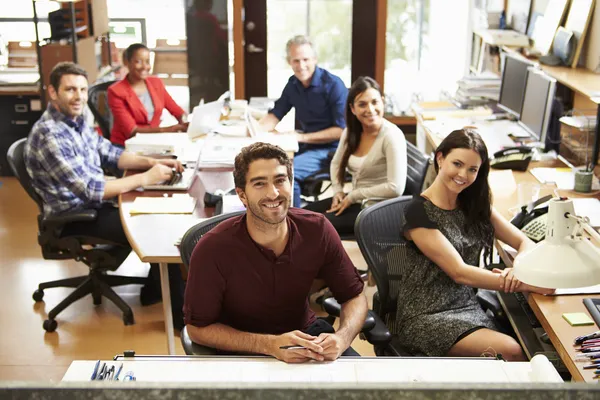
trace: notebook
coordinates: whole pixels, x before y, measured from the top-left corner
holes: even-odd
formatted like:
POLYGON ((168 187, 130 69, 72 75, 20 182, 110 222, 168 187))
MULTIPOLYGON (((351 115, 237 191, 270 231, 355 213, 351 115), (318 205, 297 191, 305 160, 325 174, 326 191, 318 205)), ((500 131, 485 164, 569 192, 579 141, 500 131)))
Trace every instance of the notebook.
POLYGON ((143 186, 143 189, 148 190, 165 190, 184 191, 188 191, 191 187, 193 183, 199 168, 199 163, 200 155, 198 155, 198 160, 194 163, 193 168, 186 168, 181 174, 180 178, 171 183, 169 182, 163 182, 158 184, 143 186))

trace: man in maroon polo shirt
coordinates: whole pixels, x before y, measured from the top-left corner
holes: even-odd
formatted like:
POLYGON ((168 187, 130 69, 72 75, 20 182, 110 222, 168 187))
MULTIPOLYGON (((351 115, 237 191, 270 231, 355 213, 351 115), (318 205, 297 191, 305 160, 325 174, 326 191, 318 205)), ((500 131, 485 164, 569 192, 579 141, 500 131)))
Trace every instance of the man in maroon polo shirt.
POLYGON ((232 218, 218 225, 200 240, 192 255, 185 296, 184 317, 190 337, 194 342, 226 352, 266 354, 287 362, 335 360, 341 355, 358 355, 349 346, 361 329, 367 313, 367 304, 360 276, 346 253, 334 228, 322 215, 298 208, 289 208, 292 177, 291 162, 285 152, 278 147, 263 143, 256 143, 242 149, 235 160, 234 179, 237 193, 247 209, 246 215, 232 218), (317 318, 309 306, 308 295, 314 279, 323 279, 342 306, 339 329, 336 333, 329 324, 317 318), (287 346, 295 346, 300 348, 282 349, 287 346))

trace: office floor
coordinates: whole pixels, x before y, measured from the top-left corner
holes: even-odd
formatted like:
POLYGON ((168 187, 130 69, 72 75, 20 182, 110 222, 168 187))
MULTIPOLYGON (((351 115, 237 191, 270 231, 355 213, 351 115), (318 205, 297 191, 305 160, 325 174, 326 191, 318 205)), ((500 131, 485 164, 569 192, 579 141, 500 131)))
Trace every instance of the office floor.
MULTIPOLYGON (((0 177, 0 306, 3 310, 0 314, 0 380, 60 381, 71 362, 77 359, 108 359, 127 350, 134 350, 139 354, 166 354, 166 341, 161 304, 141 308, 138 298, 139 286, 128 286, 117 288, 118 292, 133 309, 136 323, 132 326, 123 326, 120 311, 109 301, 104 299, 102 305, 94 307, 90 296, 85 297, 59 314, 57 331, 48 334, 41 328, 48 311, 68 294, 71 289, 59 288, 45 290, 44 302, 36 303, 30 297, 40 282, 87 274, 87 266, 71 261, 49 261, 42 258, 40 248, 37 242, 37 207, 20 186, 14 177, 0 177)), ((148 265, 140 262, 133 252, 117 273, 124 275, 146 276, 148 265)), ((363 269, 366 265, 355 242, 343 242, 356 267, 363 269)), ((374 355, 372 346, 357 338, 352 345, 362 355, 374 355)), ((371 304, 374 287, 366 287, 365 291, 371 304)), ((177 354, 184 354, 177 336, 176 347, 177 354)))

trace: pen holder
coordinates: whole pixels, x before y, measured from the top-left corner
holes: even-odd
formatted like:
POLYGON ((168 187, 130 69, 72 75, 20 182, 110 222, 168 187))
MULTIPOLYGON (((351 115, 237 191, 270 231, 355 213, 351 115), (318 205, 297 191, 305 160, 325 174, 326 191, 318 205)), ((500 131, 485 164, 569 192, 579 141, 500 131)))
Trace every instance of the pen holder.
POLYGON ((577 170, 575 173, 575 183, 574 188, 576 192, 589 193, 591 190, 593 175, 593 171, 581 170, 577 170))

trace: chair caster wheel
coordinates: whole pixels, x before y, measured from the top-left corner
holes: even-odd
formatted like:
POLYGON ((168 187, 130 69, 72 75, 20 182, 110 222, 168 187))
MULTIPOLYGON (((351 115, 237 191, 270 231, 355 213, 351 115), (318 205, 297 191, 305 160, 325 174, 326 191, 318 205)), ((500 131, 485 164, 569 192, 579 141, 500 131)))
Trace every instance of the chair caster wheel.
POLYGON ((134 318, 133 313, 126 313, 128 314, 123 314, 123 319, 124 325, 128 326, 129 325, 134 325, 134 318))
POLYGON ((102 296, 100 295, 92 295, 93 299, 93 303, 96 307, 97 306, 102 304, 102 296))
POLYGON ((44 291, 40 289, 36 289, 38 290, 34 291, 33 296, 32 296, 34 301, 37 302, 42 301, 42 300, 44 296, 44 291))
POLYGON ((57 326, 57 324, 56 320, 52 319, 48 319, 43 322, 43 329, 48 332, 53 332, 56 330, 57 326))

